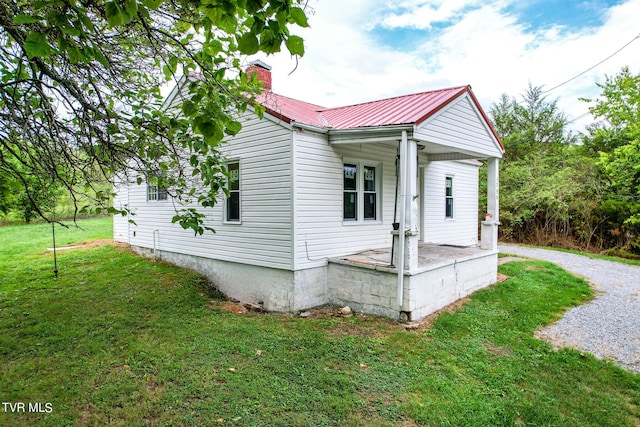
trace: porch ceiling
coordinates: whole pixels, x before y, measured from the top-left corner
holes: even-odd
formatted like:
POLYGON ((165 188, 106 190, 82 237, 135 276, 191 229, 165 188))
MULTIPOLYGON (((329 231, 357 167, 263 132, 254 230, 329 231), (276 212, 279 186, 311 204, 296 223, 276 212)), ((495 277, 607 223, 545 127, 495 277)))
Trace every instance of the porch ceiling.
MULTIPOLYGON (((465 150, 459 148, 420 139, 413 136, 413 132, 408 132, 408 139, 414 141, 417 145, 420 156, 426 156, 429 161, 463 160, 474 159, 482 160, 493 156, 489 154, 470 150, 465 150)), ((374 144, 397 147, 399 143, 401 129, 397 128, 391 132, 387 129, 383 132, 380 131, 376 132, 372 129, 361 133, 340 133, 339 136, 330 133, 329 141, 331 145, 374 144)))

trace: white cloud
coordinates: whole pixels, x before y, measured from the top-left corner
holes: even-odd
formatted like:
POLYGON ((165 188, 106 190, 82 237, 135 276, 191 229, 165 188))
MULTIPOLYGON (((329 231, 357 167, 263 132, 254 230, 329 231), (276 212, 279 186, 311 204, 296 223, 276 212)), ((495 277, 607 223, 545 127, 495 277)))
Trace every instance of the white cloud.
MULTIPOLYGON (((640 0, 630 0, 604 11, 603 25, 572 30, 560 27, 533 29, 519 22, 517 16, 505 12, 505 1, 484 2, 478 7, 476 0, 391 2, 359 0, 342 1, 332 0, 311 0, 310 5, 316 12, 309 17, 310 29, 293 31, 305 38, 307 53, 300 61, 295 72, 287 75, 296 65, 286 52, 261 59, 273 66, 274 91, 285 95, 326 106, 346 105, 364 101, 452 86, 470 84, 486 110, 503 93, 517 97, 523 93, 529 83, 549 89, 577 75, 610 55, 640 33, 636 17, 640 16, 640 0), (425 31, 423 38, 407 41, 406 45, 393 47, 382 45, 374 32, 379 28, 425 28, 438 20, 452 19, 450 25, 436 32, 425 31), (424 14, 430 10, 438 11, 434 15, 424 14), (390 7, 398 7, 397 13, 390 7)), ((640 38, 618 54, 584 75, 550 92, 549 99, 558 98, 558 106, 573 119, 588 112, 586 103, 578 101, 578 97, 594 97, 600 93, 594 82, 603 82, 605 74, 614 75, 627 64, 635 74, 640 72, 640 38)), ((591 121, 590 117, 585 117, 573 127, 577 129, 591 121)))
POLYGON ((384 27, 389 28, 405 28, 428 29, 435 23, 448 21, 459 16, 468 8, 482 3, 481 1, 473 0, 434 0, 436 1, 418 2, 406 2, 407 4, 400 8, 395 7, 401 11, 398 13, 392 11, 385 14, 379 23, 384 27))

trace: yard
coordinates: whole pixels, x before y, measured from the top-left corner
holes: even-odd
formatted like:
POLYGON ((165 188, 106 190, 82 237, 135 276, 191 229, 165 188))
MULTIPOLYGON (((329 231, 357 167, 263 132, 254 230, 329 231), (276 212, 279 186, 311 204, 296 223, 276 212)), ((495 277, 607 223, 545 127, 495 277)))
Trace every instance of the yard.
POLYGON ((565 309, 590 299, 593 293, 585 282, 546 262, 512 262, 499 267, 509 280, 473 295, 471 299, 413 332, 387 319, 361 315, 341 316, 330 310, 318 310, 309 318, 278 314, 234 313, 233 305, 219 297, 194 273, 133 255, 126 248, 103 242, 111 237, 110 218, 82 221, 83 230, 55 228, 59 246, 99 239, 103 241, 58 252, 59 277, 54 279, 50 225, 0 227, 0 382, 0 425, 117 425, 336 426, 491 425, 640 426, 640 377, 572 349, 553 351, 550 345, 533 337, 534 330, 557 319, 565 309))

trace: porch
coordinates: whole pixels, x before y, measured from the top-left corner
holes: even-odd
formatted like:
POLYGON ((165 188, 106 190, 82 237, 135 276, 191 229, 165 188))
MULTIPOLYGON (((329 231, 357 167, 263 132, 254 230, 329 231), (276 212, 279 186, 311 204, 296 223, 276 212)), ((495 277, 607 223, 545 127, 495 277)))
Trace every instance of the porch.
POLYGON ((475 247, 462 247, 425 243, 418 243, 417 267, 411 270, 404 270, 402 281, 398 277, 398 269, 391 264, 391 248, 374 249, 340 257, 330 258, 328 266, 328 285, 329 303, 339 305, 348 305, 355 310, 403 320, 418 320, 480 289, 495 283, 497 278, 497 251, 475 247), (403 289, 399 293, 399 285, 403 289))

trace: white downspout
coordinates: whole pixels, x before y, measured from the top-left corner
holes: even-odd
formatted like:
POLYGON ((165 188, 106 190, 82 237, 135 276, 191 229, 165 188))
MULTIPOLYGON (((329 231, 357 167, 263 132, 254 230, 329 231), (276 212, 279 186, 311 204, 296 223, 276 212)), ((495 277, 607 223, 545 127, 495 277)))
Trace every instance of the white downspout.
POLYGON ((403 130, 400 145, 400 174, 400 223, 398 233, 398 260, 397 265, 398 277, 397 300, 400 311, 402 310, 403 302, 404 278, 405 239, 406 219, 407 191, 407 169, 408 149, 407 132, 403 130))
POLYGON ((159 233, 159 229, 154 229, 153 232, 153 252, 154 258, 157 258, 158 243, 159 233))

